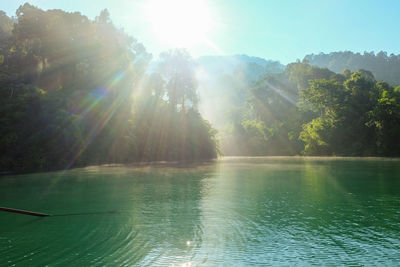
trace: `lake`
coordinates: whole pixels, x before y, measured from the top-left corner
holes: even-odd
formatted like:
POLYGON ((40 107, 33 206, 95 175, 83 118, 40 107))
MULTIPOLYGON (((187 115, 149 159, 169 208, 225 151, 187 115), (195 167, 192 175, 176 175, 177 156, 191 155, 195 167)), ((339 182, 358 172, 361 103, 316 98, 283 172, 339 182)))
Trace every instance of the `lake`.
POLYGON ((226 266, 287 265, 382 265, 387 266, 400 264, 400 159, 268 157, 264 158, 224 158, 216 161, 183 167, 171 164, 155 164, 148 166, 98 166, 55 172, 17 175, 0 177, 0 206, 29 210, 63 216, 56 216, 43 218, 0 212, 0 266, 58 265, 77 266, 226 266))

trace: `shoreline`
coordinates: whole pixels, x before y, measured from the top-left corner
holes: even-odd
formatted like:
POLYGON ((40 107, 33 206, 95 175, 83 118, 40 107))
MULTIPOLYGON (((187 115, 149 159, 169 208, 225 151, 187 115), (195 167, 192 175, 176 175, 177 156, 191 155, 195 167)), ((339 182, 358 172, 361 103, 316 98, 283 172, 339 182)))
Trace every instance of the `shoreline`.
POLYGON ((372 161, 376 160, 385 161, 400 161, 400 157, 368 156, 306 156, 297 155, 293 156, 224 156, 211 159, 186 160, 164 161, 142 161, 126 163, 108 163, 92 164, 81 166, 77 166, 66 169, 29 170, 25 171, 0 171, 0 178, 11 175, 19 175, 39 173, 44 173, 62 171, 67 171, 75 169, 83 168, 98 167, 118 167, 122 166, 139 167, 155 166, 178 167, 184 168, 193 167, 214 162, 221 161, 255 159, 259 159, 284 160, 288 159, 311 160, 364 160, 368 160, 372 161))

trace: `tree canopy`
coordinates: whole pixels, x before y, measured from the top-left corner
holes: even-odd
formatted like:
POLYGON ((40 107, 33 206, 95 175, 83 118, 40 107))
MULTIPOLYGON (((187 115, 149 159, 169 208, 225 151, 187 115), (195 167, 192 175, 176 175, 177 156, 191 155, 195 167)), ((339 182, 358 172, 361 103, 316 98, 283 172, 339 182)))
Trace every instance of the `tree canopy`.
POLYGON ((152 56, 147 53, 143 45, 113 25, 107 10, 103 10, 99 16, 91 20, 77 12, 69 13, 59 10, 44 11, 29 4, 25 4, 17 10, 15 18, 11 19, 0 12, 0 104, 1 120, 0 141, 3 152, 0 156, 0 169, 4 171, 19 171, 56 169, 93 164, 159 160, 190 160, 215 158, 217 151, 215 133, 210 124, 203 120, 196 108, 197 94, 195 81, 187 66, 178 66, 192 61, 189 54, 184 50, 170 51, 165 54, 165 67, 169 69, 178 64, 173 73, 162 72, 148 76, 145 71, 152 56), (186 99, 194 104, 188 109, 184 108, 186 99), (177 108, 178 101, 182 105, 183 111, 177 108))
POLYGON ((377 80, 383 80, 392 85, 400 85, 400 55, 392 54, 388 55, 387 52, 381 51, 376 54, 373 52, 355 53, 348 51, 342 52, 334 52, 327 54, 324 53, 307 55, 304 59, 308 61, 311 65, 315 65, 321 67, 325 67, 337 73, 340 73, 346 69, 353 71, 363 69, 371 71, 377 80))
POLYGON ((254 155, 329 155, 352 156, 400 156, 399 143, 395 137, 400 135, 399 90, 385 82, 377 82, 371 72, 364 70, 353 72, 346 70, 341 74, 337 74, 327 69, 309 65, 307 61, 288 64, 284 72, 277 74, 269 74, 260 79, 254 87, 248 90, 247 105, 232 119, 231 124, 226 131, 222 132, 221 143, 222 150, 229 154, 254 155))

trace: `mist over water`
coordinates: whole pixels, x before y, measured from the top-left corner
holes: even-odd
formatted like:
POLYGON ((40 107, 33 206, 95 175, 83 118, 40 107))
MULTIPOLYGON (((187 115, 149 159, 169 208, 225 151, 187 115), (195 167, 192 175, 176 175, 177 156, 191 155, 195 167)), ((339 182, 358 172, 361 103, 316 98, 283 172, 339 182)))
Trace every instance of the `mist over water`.
POLYGON ((141 167, 135 166, 101 166, 58 172, 0 177, 0 202, 3 206, 54 214, 117 211, 113 213, 38 218, 15 214, 0 213, 0 265, 13 266, 42 265, 79 265, 192 266, 291 265, 349 264, 364 265, 396 265, 400 260, 400 212, 398 208, 400 204, 400 167, 398 160, 346 158, 309 158, 272 157, 268 158, 226 158, 216 161, 188 167, 160 164, 141 167))

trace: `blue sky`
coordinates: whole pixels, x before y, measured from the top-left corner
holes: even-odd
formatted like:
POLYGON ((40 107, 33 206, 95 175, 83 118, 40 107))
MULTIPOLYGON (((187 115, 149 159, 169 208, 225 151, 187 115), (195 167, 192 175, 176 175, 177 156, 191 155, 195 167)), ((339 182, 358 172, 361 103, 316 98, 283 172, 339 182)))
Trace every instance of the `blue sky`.
MULTIPOLYGON (((396 54, 400 53, 400 37, 399 33, 400 19, 400 1, 392 0, 363 0, 326 0, 322 1, 314 0, 291 1, 287 0, 198 0, 205 2, 214 22, 213 27, 207 32, 207 38, 212 42, 213 46, 202 44, 194 45, 187 50, 194 56, 225 54, 244 54, 277 60, 287 63, 303 58, 305 54, 348 50, 356 52, 373 51, 377 52, 382 50, 396 54)), ((151 26, 142 8, 148 0, 49 0, 31 0, 30 3, 43 9, 62 9, 66 11, 78 11, 90 18, 94 18, 102 9, 106 8, 110 11, 113 22, 143 43, 148 51, 156 56, 161 52, 172 47, 159 41, 151 30, 151 26)), ((13 16, 16 9, 26 1, 13 0, 1 2, 0 9, 13 16)))

